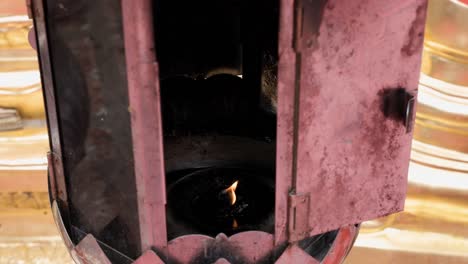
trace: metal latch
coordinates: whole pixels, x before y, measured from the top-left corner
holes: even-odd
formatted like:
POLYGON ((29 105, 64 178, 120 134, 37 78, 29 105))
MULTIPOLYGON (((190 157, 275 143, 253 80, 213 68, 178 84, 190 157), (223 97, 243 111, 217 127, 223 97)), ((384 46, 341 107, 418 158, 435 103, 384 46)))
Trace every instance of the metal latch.
POLYGON ((309 206, 310 196, 307 192, 303 194, 289 194, 289 205, 290 210, 289 215, 289 241, 292 242, 298 241, 307 237, 310 231, 309 224, 309 206))
POLYGON ((410 97, 406 103, 406 110, 405 123, 406 131, 407 133, 411 132, 413 128, 414 118, 415 101, 415 97, 412 95, 410 95, 410 97))

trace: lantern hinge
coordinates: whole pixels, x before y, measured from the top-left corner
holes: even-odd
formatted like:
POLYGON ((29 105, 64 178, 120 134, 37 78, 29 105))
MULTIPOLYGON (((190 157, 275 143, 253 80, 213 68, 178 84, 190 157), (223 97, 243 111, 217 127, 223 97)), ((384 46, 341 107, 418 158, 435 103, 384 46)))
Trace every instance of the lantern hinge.
POLYGON ((302 193, 300 194, 289 194, 289 209, 290 207, 289 216, 289 242, 293 242, 298 241, 304 238, 308 237, 309 231, 310 231, 308 219, 309 219, 309 209, 310 193, 302 193))
POLYGON ((321 23, 323 12, 327 2, 326 0, 319 0, 315 1, 305 0, 295 0, 294 21, 294 30, 293 45, 295 52, 300 53, 305 50, 316 46, 318 40, 319 30, 321 23))

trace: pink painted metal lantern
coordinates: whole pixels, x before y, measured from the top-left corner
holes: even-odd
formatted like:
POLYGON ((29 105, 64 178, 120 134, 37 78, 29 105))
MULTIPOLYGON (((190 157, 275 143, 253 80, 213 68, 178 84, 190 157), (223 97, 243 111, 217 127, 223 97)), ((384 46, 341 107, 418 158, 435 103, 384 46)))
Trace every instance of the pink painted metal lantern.
POLYGON ((49 155, 49 180, 53 211, 64 240, 77 263, 341 263, 348 253, 358 232, 359 223, 402 210, 405 197, 412 127, 425 19, 426 0, 395 1, 293 0, 265 1, 169 1, 134 0, 110 1, 32 0, 28 3, 34 20, 48 119, 51 148, 49 155))

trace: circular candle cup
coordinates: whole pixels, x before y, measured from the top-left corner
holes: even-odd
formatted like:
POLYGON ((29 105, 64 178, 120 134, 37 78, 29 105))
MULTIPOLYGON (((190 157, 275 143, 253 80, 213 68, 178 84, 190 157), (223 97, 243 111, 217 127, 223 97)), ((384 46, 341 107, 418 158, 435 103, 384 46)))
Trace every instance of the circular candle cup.
POLYGON ((267 171, 238 168, 209 168, 198 170, 182 177, 168 187, 168 214, 177 224, 191 229, 198 233, 213 236, 222 233, 229 235, 243 231, 254 230, 259 230, 272 233, 274 224, 274 184, 271 172, 267 171), (235 190, 236 201, 232 205, 232 199, 227 190, 235 181, 239 181, 235 190))

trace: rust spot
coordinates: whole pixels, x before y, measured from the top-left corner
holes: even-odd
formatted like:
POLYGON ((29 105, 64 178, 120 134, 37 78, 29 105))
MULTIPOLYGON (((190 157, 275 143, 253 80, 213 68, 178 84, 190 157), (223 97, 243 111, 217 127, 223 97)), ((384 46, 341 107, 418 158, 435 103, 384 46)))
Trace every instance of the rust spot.
POLYGON ((381 102, 380 106, 381 110, 385 117, 396 121, 405 124, 406 118, 406 113, 408 101, 411 99, 411 94, 407 92, 405 88, 401 87, 395 88, 386 88, 379 91, 379 95, 381 99, 381 102))
POLYGON ((427 2, 418 6, 416 12, 416 16, 411 25, 410 29, 408 33, 407 39, 404 45, 401 49, 401 53, 407 56, 411 56, 421 49, 423 42, 425 23, 426 12, 427 2))

